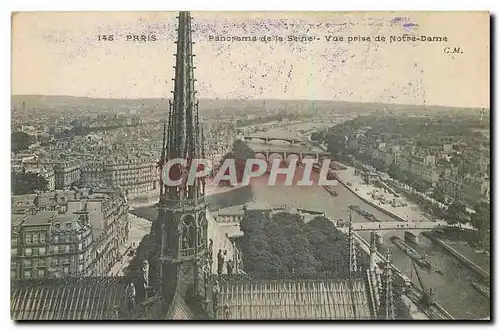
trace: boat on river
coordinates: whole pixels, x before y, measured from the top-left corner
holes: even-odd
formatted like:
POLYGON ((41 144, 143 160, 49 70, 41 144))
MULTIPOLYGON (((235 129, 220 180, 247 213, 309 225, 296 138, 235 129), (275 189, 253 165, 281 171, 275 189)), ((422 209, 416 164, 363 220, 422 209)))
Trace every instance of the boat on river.
POLYGON ((379 222, 381 221, 372 214, 360 208, 359 206, 355 205, 349 205, 349 208, 357 213, 361 215, 367 219, 374 222, 379 222))
POLYGON ((424 268, 429 269, 431 268, 431 264, 427 257, 420 253, 404 242, 404 240, 399 237, 395 236, 394 236, 389 239, 394 243, 394 244, 412 259, 421 267, 424 268))
POLYGON ((331 188, 333 187, 327 186, 323 186, 323 187, 330 195, 335 197, 338 196, 338 191, 333 189, 331 188))
POLYGON ((488 298, 490 298, 490 289, 487 287, 483 285, 479 284, 476 282, 471 282, 471 285, 480 293, 484 296, 488 298))

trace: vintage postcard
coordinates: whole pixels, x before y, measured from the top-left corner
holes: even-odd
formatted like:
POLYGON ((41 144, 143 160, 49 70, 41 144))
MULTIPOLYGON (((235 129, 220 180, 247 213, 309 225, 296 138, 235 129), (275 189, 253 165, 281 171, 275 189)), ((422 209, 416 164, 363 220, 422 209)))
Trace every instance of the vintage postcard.
POLYGON ((12 14, 11 237, 11 318, 17 320, 489 320, 491 316, 490 155, 490 18, 489 12, 18 12, 12 14))

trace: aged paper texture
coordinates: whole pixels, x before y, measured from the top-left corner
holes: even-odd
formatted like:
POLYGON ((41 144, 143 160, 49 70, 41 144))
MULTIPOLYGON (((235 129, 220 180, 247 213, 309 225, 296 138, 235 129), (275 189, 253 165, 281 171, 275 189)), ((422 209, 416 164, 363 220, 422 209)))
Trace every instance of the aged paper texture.
POLYGON ((413 320, 490 320, 490 15, 486 12, 19 12, 12 15, 12 112, 11 318, 15 320, 413 320))

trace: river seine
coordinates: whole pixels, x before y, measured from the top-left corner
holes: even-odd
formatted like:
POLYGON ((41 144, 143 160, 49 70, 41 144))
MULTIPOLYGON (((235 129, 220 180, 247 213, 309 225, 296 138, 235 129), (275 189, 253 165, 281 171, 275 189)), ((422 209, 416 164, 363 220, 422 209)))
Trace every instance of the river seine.
MULTIPOLYGON (((436 301, 457 319, 474 319, 490 317, 490 300, 479 293, 471 284, 475 281, 480 282, 479 276, 429 240, 421 235, 419 244, 414 248, 427 255, 433 266, 434 270, 438 269, 442 271, 442 275, 432 271, 419 270, 421 276, 425 286, 434 290, 436 301)), ((258 203, 276 207, 287 205, 291 207, 318 210, 324 211, 331 220, 343 219, 348 221, 348 205, 357 205, 383 221, 397 221, 386 214, 367 204, 346 188, 340 184, 333 188, 338 191, 338 196, 333 197, 320 186, 287 186, 281 185, 271 186, 267 185, 268 177, 263 176, 252 180, 251 189, 251 199, 258 203)), ((410 259, 390 241, 390 237, 395 236, 403 237, 405 231, 385 231, 384 236, 384 244, 378 248, 380 252, 390 250, 395 265, 418 285, 418 281, 411 265, 410 259)), ((256 151, 265 150, 274 146, 278 148, 292 148, 279 142, 266 144, 255 141, 251 141, 247 144, 256 151)), ((353 211, 352 216, 354 222, 367 222, 367 220, 353 211)), ((472 259, 487 270, 485 259, 478 256, 472 259)), ((369 241, 369 232, 361 232, 360 236, 369 241)), ((273 136, 273 131, 267 131, 266 135, 273 136)))

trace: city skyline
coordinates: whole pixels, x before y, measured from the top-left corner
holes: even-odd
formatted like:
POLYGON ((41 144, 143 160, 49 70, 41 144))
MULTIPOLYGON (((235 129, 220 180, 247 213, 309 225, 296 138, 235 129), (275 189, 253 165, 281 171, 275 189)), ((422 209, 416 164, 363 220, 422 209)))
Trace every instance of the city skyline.
MULTIPOLYGON (((194 19, 195 59, 198 97, 213 99, 254 99, 313 100, 424 105, 439 105, 457 107, 489 108, 489 25, 482 17, 489 13, 364 13, 347 16, 343 13, 243 13, 193 13, 194 19), (326 36, 401 35, 414 32, 419 35, 445 36, 451 41, 445 45, 461 47, 463 54, 457 55, 443 54, 443 43, 419 44, 415 46, 404 43, 366 43, 362 42, 342 43, 326 42, 326 36), (292 35, 318 36, 320 40, 310 43, 292 42, 272 43, 234 41, 229 43, 209 41, 210 36, 285 36, 292 35), (457 21, 468 30, 454 31, 457 21)), ((171 80, 174 62, 174 12, 149 12, 138 13, 108 12, 104 13, 23 13, 13 15, 12 94, 61 95, 100 98, 165 98, 173 87, 171 80), (156 35, 157 41, 141 43, 126 41, 126 33, 156 35), (114 34, 118 41, 98 42, 97 35, 114 34)))

